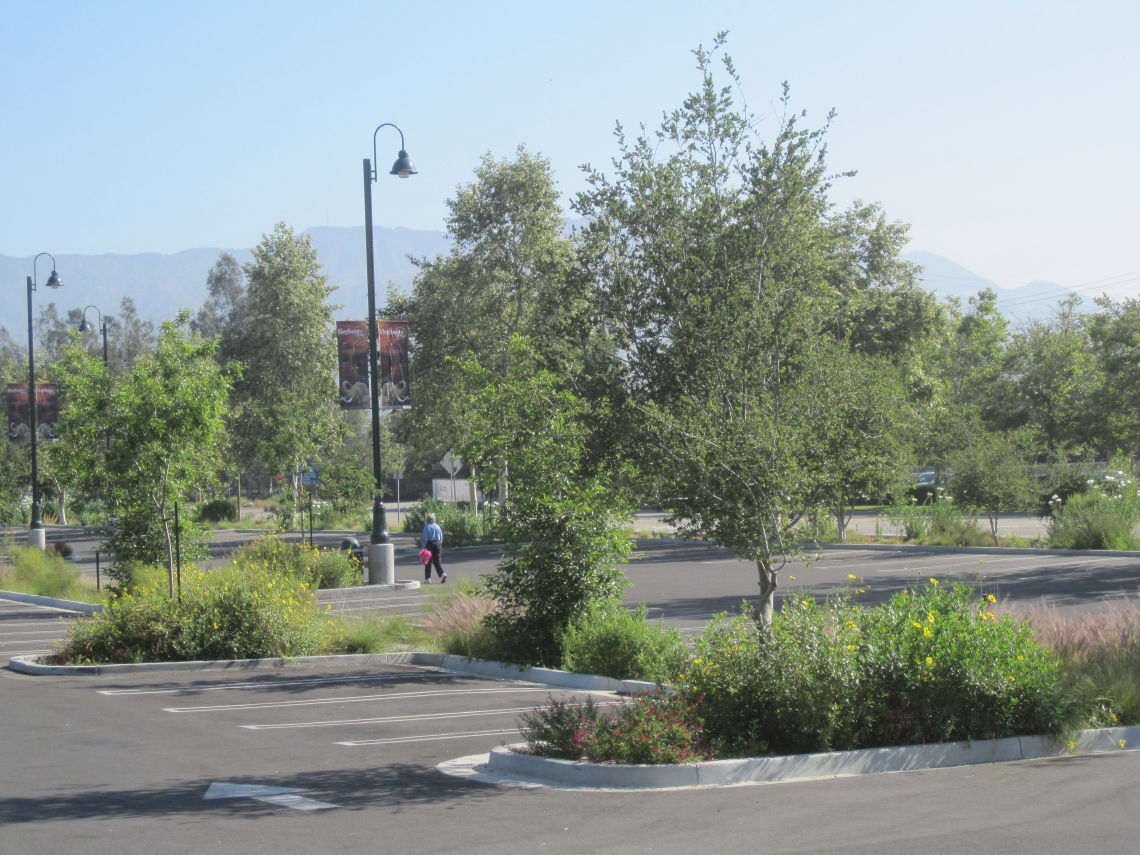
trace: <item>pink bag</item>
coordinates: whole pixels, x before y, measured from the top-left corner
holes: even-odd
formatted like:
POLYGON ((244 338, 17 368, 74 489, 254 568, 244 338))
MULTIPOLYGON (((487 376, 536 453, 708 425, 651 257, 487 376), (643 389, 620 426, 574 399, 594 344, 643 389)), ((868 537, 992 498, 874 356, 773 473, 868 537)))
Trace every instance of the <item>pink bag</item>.
POLYGON ((426 566, 430 563, 432 556, 431 550, 424 548, 419 552, 419 556, 422 564, 426 566))

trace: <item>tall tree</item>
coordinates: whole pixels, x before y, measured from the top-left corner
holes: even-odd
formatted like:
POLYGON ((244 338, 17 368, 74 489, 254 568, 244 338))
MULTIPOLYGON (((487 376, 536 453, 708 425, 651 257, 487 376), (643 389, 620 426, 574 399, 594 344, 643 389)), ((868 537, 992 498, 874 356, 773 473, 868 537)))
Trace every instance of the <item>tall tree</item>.
POLYGON ((1007 351, 1006 365, 1012 391, 1002 427, 1011 428, 1026 426, 1031 428, 1038 446, 1078 454, 1084 451, 1095 428, 1090 399, 1100 384, 1099 370, 1088 329, 1088 318, 1080 311, 1081 299, 1074 295, 1060 302, 1052 319, 1031 322, 1013 336, 1007 351))
POLYGON ((242 376, 234 385, 231 401, 231 430, 241 456, 248 462, 255 458, 263 463, 268 472, 287 476, 295 489, 300 468, 317 459, 320 449, 338 434, 335 343, 333 313, 336 307, 327 302, 333 290, 322 271, 309 236, 296 236, 291 228, 281 222, 253 249, 253 262, 246 266, 247 288, 245 299, 245 324, 224 329, 222 344, 223 353, 244 365, 242 376))
POLYGON ((108 325, 108 343, 110 370, 117 375, 130 371, 138 360, 155 352, 158 344, 154 322, 140 318, 134 302, 130 297, 123 297, 120 301, 118 314, 108 325))
POLYGON ((487 621, 508 661, 557 667, 561 662, 560 633, 593 605, 619 600, 626 583, 618 565, 628 557, 630 509, 620 460, 596 461, 590 453, 590 402, 575 394, 564 376, 534 368, 534 346, 517 337, 507 352, 510 357, 505 371, 485 369, 472 358, 462 361, 470 423, 468 439, 462 447, 463 456, 490 472, 492 485, 499 470, 495 464, 507 460, 513 485, 509 501, 499 509, 498 527, 505 540, 504 558, 494 574, 484 578, 487 589, 501 606, 487 621))
MULTIPOLYGON (((166 562, 172 591, 176 557, 173 530, 175 505, 190 488, 214 477, 219 458, 220 435, 232 370, 219 369, 214 359, 215 342, 205 342, 188 331, 189 313, 184 311, 176 320, 163 323, 156 352, 139 359, 126 374, 114 376, 78 343, 68 350, 59 368, 63 391, 61 433, 64 438, 53 451, 53 463, 66 481, 92 492, 101 491, 118 521, 105 543, 118 561, 166 562)), ((193 555, 197 546, 192 525, 184 524, 182 544, 184 556, 193 555)))
POLYGON ((447 231, 452 243, 450 255, 432 260, 420 259, 411 297, 390 296, 388 316, 408 318, 412 339, 412 371, 419 389, 408 425, 407 438, 432 457, 463 439, 463 400, 450 392, 460 387, 460 375, 454 359, 470 354, 486 369, 502 372, 508 364, 508 347, 513 335, 523 335, 539 342, 539 358, 551 358, 575 334, 573 306, 565 287, 572 257, 549 161, 520 145, 513 159, 497 160, 486 154, 476 169, 474 182, 460 187, 448 203, 447 231))
POLYGON ((1095 415, 1093 432, 1104 453, 1122 452, 1131 455, 1140 454, 1140 300, 1131 298, 1119 301, 1104 297, 1096 300, 1100 309, 1089 321, 1089 334, 1102 380, 1093 390, 1090 408, 1095 415))
MULTIPOLYGON (((223 335, 231 327, 245 330, 245 296, 244 276, 241 266, 229 252, 222 252, 207 276, 207 297, 190 326, 205 339, 223 335)), ((239 337, 231 334, 230 341, 239 337)))
POLYGON ((593 296, 603 323, 625 357, 624 393, 646 417, 643 462, 654 472, 680 531, 725 545, 756 563, 760 593, 754 612, 761 624, 770 623, 779 570, 792 550, 792 528, 803 512, 821 503, 833 461, 816 434, 827 421, 834 390, 857 376, 836 368, 836 329, 840 305, 835 286, 843 232, 832 218, 824 143, 827 127, 806 131, 790 111, 786 86, 779 125, 772 143, 760 141, 753 115, 734 103, 740 82, 729 56, 722 59, 730 84, 718 87, 712 66, 725 40, 721 33, 712 52, 695 51, 703 85, 664 120, 656 134, 628 142, 620 126, 614 180, 590 169, 590 187, 574 205, 588 221, 578 253, 596 288, 593 296))

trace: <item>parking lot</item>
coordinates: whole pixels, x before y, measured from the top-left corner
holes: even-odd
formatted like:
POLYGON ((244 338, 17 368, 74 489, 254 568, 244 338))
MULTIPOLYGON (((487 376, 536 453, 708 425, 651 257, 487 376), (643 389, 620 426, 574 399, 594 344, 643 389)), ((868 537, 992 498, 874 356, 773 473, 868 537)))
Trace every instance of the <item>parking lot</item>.
POLYGON ((74 613, 44 606, 20 602, 0 597, 0 667, 4 667, 13 656, 24 655, 29 656, 40 655, 50 652, 52 643, 64 635, 74 613))

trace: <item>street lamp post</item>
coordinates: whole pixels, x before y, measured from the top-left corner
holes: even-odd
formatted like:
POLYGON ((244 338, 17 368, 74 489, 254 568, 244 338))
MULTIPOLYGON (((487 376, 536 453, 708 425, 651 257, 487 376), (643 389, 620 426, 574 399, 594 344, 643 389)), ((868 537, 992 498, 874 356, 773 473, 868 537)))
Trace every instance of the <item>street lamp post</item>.
POLYGON ((31 461, 32 499, 31 518, 28 541, 29 545, 43 550, 46 545, 46 537, 41 518, 41 496, 38 475, 37 440, 37 399, 35 383, 33 326, 32 294, 36 289, 36 266, 40 257, 45 255, 52 259, 52 271, 45 285, 51 288, 59 288, 63 284, 55 268, 56 264, 52 253, 40 252, 33 258, 33 274, 27 277, 28 335, 29 370, 28 395, 31 461))
POLYGON ((96 328, 91 325, 86 316, 88 309, 95 309, 99 317, 100 330, 102 335, 103 356, 104 367, 108 366, 108 323, 113 319, 109 316, 103 316, 100 310, 95 305, 87 305, 83 311, 83 317, 78 327, 79 332, 86 332, 91 331, 96 328))
POLYGON ((389 173, 404 178, 417 173, 404 146, 404 136, 399 127, 391 123, 383 123, 375 129, 373 137, 373 160, 363 159, 368 314, 372 447, 375 497, 373 508, 373 519, 369 551, 369 582, 391 584, 394 580, 394 557, 387 530, 385 510, 382 499, 382 468, 380 452, 380 394, 372 214, 372 184, 379 176, 373 164, 376 160, 376 141, 379 130, 386 127, 394 128, 400 135, 400 148, 397 159, 389 173))

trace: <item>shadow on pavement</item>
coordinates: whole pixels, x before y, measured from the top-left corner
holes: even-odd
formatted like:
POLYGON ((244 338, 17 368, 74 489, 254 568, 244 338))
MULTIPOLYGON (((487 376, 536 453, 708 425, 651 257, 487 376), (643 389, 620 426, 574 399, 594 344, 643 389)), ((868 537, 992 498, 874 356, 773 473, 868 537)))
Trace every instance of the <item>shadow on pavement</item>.
MULTIPOLYGON (((0 825, 62 820, 143 818, 188 814, 199 816, 206 812, 255 818, 290 810, 245 796, 204 801, 205 796, 214 779, 180 782, 149 788, 106 790, 87 790, 53 795, 0 798, 0 825)), ((271 776, 224 778, 226 784, 294 788, 301 791, 297 795, 333 804, 341 809, 356 810, 379 807, 395 808, 417 804, 443 805, 443 800, 464 801, 483 799, 496 793, 496 786, 445 776, 433 768, 407 764, 394 764, 387 767, 359 770, 330 770, 287 776, 271 776)))

